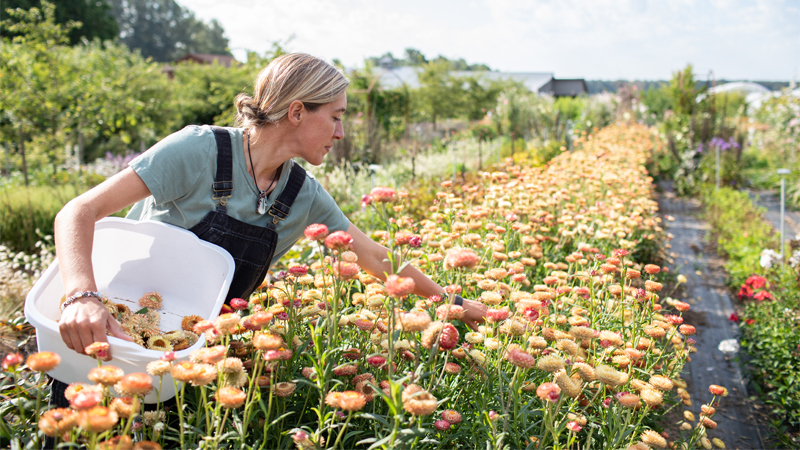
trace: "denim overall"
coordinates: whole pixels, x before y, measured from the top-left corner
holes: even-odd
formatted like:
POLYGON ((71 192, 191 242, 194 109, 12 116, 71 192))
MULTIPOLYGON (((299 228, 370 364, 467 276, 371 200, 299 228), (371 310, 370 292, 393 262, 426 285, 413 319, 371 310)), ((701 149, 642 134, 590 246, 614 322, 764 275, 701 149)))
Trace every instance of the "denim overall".
POLYGON ((221 247, 228 251, 235 261, 235 273, 226 300, 227 304, 233 297, 247 299, 254 290, 262 283, 271 264, 277 243, 276 224, 287 217, 293 203, 302 187, 306 177, 306 171, 297 164, 293 165, 286 186, 267 212, 273 219, 264 227, 249 224, 228 216, 225 204, 233 191, 232 174, 232 144, 229 132, 225 128, 212 127, 217 145, 217 170, 213 187, 213 197, 217 202, 216 210, 208 212, 201 222, 189 229, 201 239, 221 247))
MULTIPOLYGON (((262 283, 271 264, 277 243, 277 233, 275 227, 280 220, 284 220, 290 212, 291 206, 302 187, 306 177, 306 171, 297 164, 293 164, 287 184, 268 211, 272 219, 265 227, 249 224, 233 218, 227 214, 226 201, 233 193, 232 171, 233 165, 231 136, 226 129, 219 127, 212 127, 217 147, 217 172, 212 186, 213 198, 217 203, 216 209, 211 211, 196 225, 189 229, 199 238, 223 248, 230 253, 235 262, 235 273, 226 298, 226 304, 233 298, 247 299, 258 286, 262 283)), ((69 403, 63 395, 68 384, 53 379, 50 404, 59 407, 69 407, 69 403)), ((51 448, 55 443, 53 439, 47 438, 42 448, 51 448)), ((164 406, 174 405, 174 400, 162 402, 164 406)))

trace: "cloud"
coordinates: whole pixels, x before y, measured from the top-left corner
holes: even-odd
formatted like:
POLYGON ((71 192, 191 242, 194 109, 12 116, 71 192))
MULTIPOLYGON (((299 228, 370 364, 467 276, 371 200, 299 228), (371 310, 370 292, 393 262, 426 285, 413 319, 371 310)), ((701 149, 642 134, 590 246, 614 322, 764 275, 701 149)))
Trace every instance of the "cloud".
POLYGON ((290 2, 245 0, 178 0, 204 19, 217 18, 224 27, 236 54, 243 54, 244 48, 264 52, 274 42, 297 36, 287 47, 293 51, 304 51, 329 59, 338 58, 350 66, 360 65, 365 57, 379 55, 389 51, 400 57, 406 47, 417 48, 430 57, 440 54, 453 58, 463 57, 470 62, 484 62, 497 69, 512 71, 551 71, 562 77, 664 79, 691 61, 702 74, 713 69, 718 78, 787 79, 800 69, 800 0, 547 0, 532 1, 508 0, 433 1, 407 0, 401 3, 388 0, 342 0, 336 3, 320 0, 306 0, 290 2))

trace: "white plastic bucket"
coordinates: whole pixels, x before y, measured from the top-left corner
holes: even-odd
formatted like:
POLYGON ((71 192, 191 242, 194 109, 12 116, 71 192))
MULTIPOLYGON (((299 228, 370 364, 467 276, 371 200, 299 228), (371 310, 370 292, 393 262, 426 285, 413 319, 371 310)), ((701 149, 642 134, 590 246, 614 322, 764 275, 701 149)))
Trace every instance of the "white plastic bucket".
MULTIPOLYGON (((133 312, 141 308, 137 302, 143 294, 153 291, 160 293, 163 299, 160 329, 166 331, 180 329, 182 317, 195 314, 209 320, 215 317, 223 304, 234 273, 234 262, 229 253, 220 247, 201 240, 188 230, 160 222, 150 221, 139 222, 120 218, 106 218, 96 222, 92 258, 95 278, 98 290, 116 303, 127 303, 133 312)), ((55 260, 35 284, 27 296, 24 310, 27 320, 35 327, 39 351, 50 351, 59 354, 62 359, 58 367, 47 374, 64 383, 88 382, 87 374, 98 362, 88 356, 80 355, 66 347, 58 330, 59 302, 65 294, 57 259, 55 260)), ((163 352, 147 349, 108 335, 112 359, 108 364, 119 367, 127 373, 144 372, 148 362, 161 358, 163 352)), ((175 396, 172 378, 168 374, 163 380, 160 392, 161 402, 175 396)), ((186 360, 191 352, 203 346, 205 341, 202 336, 192 347, 176 352, 177 360, 186 360)), ((145 398, 145 403, 154 403, 158 400, 155 391, 145 398)), ((157 378, 154 384, 158 388, 157 378)))

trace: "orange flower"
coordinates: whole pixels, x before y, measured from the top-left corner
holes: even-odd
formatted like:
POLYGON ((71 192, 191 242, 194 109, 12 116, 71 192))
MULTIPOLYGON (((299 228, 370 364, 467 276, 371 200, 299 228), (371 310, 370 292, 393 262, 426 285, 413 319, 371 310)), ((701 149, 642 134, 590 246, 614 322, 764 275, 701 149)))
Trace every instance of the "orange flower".
POLYGON ((371 190, 370 195, 375 202, 381 203, 390 202, 394 201, 396 197, 396 193, 395 189, 387 187, 376 187, 371 190))
POLYGON ((714 395, 724 397, 728 395, 728 392, 726 388, 718 385, 710 385, 709 388, 709 392, 714 395))
POLYGON ((402 277, 392 274, 387 277, 385 284, 387 294, 393 297, 398 298, 404 297, 412 293, 415 287, 415 283, 412 278, 402 277))
POLYGON ((397 316, 399 324, 404 331, 409 332, 414 332, 423 331, 431 322, 430 315, 425 311, 413 311, 411 312, 403 312, 397 316))
POLYGON ((403 390, 402 395, 403 407, 409 414, 420 416, 432 414, 436 409, 438 404, 437 400, 433 395, 416 384, 410 384, 403 390))
POLYGON ((325 246, 333 250, 343 251, 349 249, 352 244, 353 240, 352 236, 348 233, 344 231, 337 231, 332 233, 325 238, 325 246))
POLYGON ((247 395, 242 390, 232 387, 223 387, 218 390, 215 396, 220 405, 226 408, 237 408, 243 405, 247 395))
POLYGON ((115 398, 111 401, 110 408, 115 412, 121 417, 125 418, 129 418, 136 412, 133 408, 134 397, 119 397, 119 398, 115 398))
POLYGON ((213 365, 200 363, 196 365, 194 370, 195 376, 190 380, 191 386, 203 386, 207 385, 216 380, 218 375, 217 370, 213 365))
POLYGON ((106 342, 94 342, 85 348, 85 352, 88 356, 99 359, 103 360, 107 360, 109 356, 108 352, 110 345, 106 342))
POLYGON ((68 408, 56 408, 45 412, 40 418, 38 425, 39 429, 47 436, 54 437, 69 431, 77 425, 77 414, 72 410, 68 408))
POLYGON ((106 407, 100 406, 95 406, 94 408, 81 412, 79 418, 79 423, 82 429, 91 432, 98 433, 109 430, 116 425, 118 418, 118 414, 106 407))
POLYGON ((218 346, 202 348, 197 350, 192 353, 193 360, 197 361, 201 361, 208 364, 215 364, 222 360, 226 356, 227 352, 227 348, 222 345, 218 345, 218 346))
POLYGON ((357 263, 353 263, 342 261, 338 261, 333 263, 333 267, 334 275, 340 279, 345 280, 349 280, 355 278, 359 273, 360 268, 357 263))
POLYGON ((99 443, 97 447, 98 450, 133 450, 133 442, 130 436, 124 435, 126 436, 116 436, 112 438, 105 441, 99 443))
POLYGON ((88 375, 89 380, 95 383, 101 384, 106 387, 112 386, 121 380, 124 375, 124 371, 118 367, 107 365, 106 366, 102 366, 91 369, 88 375))
POLYGON ((40 352, 30 355, 27 359, 26 364, 31 370, 39 372, 47 372, 52 370, 58 366, 61 360, 60 356, 55 353, 46 351, 44 352, 40 352))
POLYGON ((171 374, 174 379, 178 381, 185 382, 189 382, 193 380, 200 373, 200 369, 196 365, 190 361, 181 361, 173 366, 171 370, 171 374))
POLYGON ((158 292, 153 291, 145 294, 140 298, 138 302, 140 306, 150 309, 161 309, 163 303, 163 299, 158 292))
POLYGON ((145 373, 133 373, 124 376, 114 387, 117 392, 125 396, 145 395, 153 390, 152 377, 145 373))
POLYGON ((325 402, 330 406, 341 409, 345 411, 359 411, 365 406, 367 401, 365 395, 360 392, 354 391, 345 391, 343 392, 330 392, 327 394, 325 402))
POLYGON ((181 328, 186 331, 194 331, 194 327, 200 322, 204 320, 203 318, 197 315, 188 315, 190 316, 185 316, 182 320, 181 324, 181 328))
POLYGON ((477 254, 473 250, 467 249, 457 249, 449 249, 444 259, 444 266, 445 270, 463 268, 468 269, 473 268, 477 265, 479 258, 477 254))
POLYGON ((561 392, 561 388, 557 384, 550 382, 546 382, 541 384, 540 384, 536 391, 538 397, 545 401, 555 402, 559 399, 561 392))

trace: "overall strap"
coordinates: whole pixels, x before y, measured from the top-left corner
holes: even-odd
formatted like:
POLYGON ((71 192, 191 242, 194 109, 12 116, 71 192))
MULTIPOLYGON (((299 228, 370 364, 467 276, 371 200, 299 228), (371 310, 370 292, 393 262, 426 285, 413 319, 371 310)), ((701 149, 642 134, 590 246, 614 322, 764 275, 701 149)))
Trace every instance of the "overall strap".
POLYGON ((284 220, 290 212, 291 207, 302 187, 306 177, 306 172, 299 164, 294 163, 291 170, 287 183, 280 195, 273 203, 268 212, 273 218, 273 224, 277 224, 279 220, 284 220))
POLYGON ((216 211, 223 213, 227 213, 226 202, 231 196, 233 191, 232 170, 233 161, 232 154, 232 138, 226 128, 211 126, 215 138, 217 150, 217 168, 215 180, 212 186, 213 192, 212 198, 218 201, 216 211))

